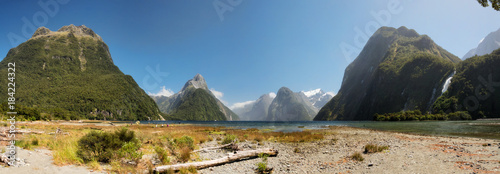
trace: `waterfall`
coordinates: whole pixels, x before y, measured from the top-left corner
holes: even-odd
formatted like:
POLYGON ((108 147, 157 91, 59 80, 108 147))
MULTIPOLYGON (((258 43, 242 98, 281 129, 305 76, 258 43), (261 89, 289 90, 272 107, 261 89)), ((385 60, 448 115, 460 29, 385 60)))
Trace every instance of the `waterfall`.
POLYGON ((446 92, 451 83, 451 81, 453 77, 456 73, 456 71, 453 72, 453 73, 449 75, 444 84, 443 85, 442 92, 441 96, 444 92, 446 92))
POLYGON ((439 97, 435 97, 436 95, 436 89, 437 85, 436 84, 434 90, 433 88, 432 96, 430 100, 427 105, 427 110, 430 111, 431 109, 432 104, 434 103, 436 99, 440 97, 443 93, 447 91, 448 87, 450 86, 452 77, 456 74, 456 71, 453 72, 453 73, 449 75, 445 82, 443 83, 442 87, 442 91, 441 95, 437 96, 439 97))

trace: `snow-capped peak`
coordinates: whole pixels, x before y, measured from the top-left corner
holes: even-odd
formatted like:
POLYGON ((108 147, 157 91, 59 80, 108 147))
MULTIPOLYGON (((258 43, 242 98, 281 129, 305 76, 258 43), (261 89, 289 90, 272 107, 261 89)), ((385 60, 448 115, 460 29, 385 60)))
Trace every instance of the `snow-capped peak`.
POLYGON ((310 97, 319 94, 317 93, 322 93, 322 91, 319 87, 318 89, 316 89, 308 91, 301 91, 306 97, 310 97))

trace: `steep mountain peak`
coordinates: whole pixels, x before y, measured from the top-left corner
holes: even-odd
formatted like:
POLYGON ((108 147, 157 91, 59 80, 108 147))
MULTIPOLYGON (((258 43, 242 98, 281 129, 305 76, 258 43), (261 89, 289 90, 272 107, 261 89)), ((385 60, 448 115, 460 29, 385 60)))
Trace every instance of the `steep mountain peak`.
POLYGON ((278 92, 277 96, 284 96, 289 95, 295 92, 293 92, 293 91, 286 87, 281 87, 278 92))
POLYGON ((418 37, 420 36, 415 30, 406 28, 405 26, 402 26, 397 29, 398 34, 403 35, 401 36, 412 37, 418 37))
POLYGON ((480 56, 492 53, 495 50, 499 48, 500 48, 500 27, 498 30, 490 33, 484 38, 482 39, 476 48, 474 48, 465 54, 462 58, 464 60, 468 58, 472 57, 476 55, 480 56))
POLYGON ((46 36, 54 36, 72 34, 77 37, 90 37, 94 39, 102 41, 102 38, 98 35, 91 29, 85 26, 86 25, 76 26, 72 24, 70 25, 61 27, 60 29, 56 31, 52 31, 45 27, 39 27, 35 32, 32 37, 32 39, 35 38, 46 36))
POLYGON ((341 88, 335 97, 323 107, 314 120, 371 120, 374 114, 397 112, 403 110, 413 110, 417 108, 424 112, 430 108, 428 104, 437 98, 433 91, 439 91, 442 83, 451 72, 455 63, 459 63, 461 60, 438 45, 428 35, 419 35, 416 31, 402 26, 397 29, 390 27, 382 27, 375 32, 370 38, 356 59, 346 68, 341 88), (426 86, 420 84, 431 84, 426 86))
POLYGON ((205 80, 201 74, 196 74, 191 80, 187 81, 185 85, 184 86, 181 91, 183 91, 189 87, 191 86, 197 89, 199 88, 204 89, 208 91, 209 90, 205 80))

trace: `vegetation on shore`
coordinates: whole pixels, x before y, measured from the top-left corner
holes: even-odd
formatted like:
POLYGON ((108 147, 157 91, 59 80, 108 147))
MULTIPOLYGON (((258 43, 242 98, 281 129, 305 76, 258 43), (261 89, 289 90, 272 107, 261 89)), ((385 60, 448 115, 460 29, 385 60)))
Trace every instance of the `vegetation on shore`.
POLYGON ((414 121, 435 120, 470 120, 472 119, 468 112, 464 111, 460 111, 452 113, 445 114, 445 113, 432 114, 426 113, 428 114, 422 114, 420 110, 416 110, 412 111, 403 111, 395 113, 377 114, 375 114, 373 120, 376 121, 414 121))
MULTIPOLYGON (((25 123, 19 122, 17 126, 24 128, 28 127, 32 130, 45 132, 37 135, 20 135, 17 145, 26 149, 45 148, 53 151, 54 165, 84 165, 94 170, 103 170, 120 173, 152 171, 155 166, 181 163, 204 160, 192 151, 196 149, 202 144, 211 141, 216 141, 221 144, 245 141, 252 142, 258 146, 267 141, 289 143, 297 143, 323 140, 326 132, 317 130, 305 130, 301 132, 271 132, 263 130, 253 129, 242 130, 219 127, 206 127, 187 125, 172 125, 168 127, 157 127, 153 125, 133 125, 113 126, 94 124, 53 124, 45 122, 25 123), (56 133, 59 128, 62 132, 56 133)), ((187 168, 178 172, 194 173, 197 169, 187 168)))

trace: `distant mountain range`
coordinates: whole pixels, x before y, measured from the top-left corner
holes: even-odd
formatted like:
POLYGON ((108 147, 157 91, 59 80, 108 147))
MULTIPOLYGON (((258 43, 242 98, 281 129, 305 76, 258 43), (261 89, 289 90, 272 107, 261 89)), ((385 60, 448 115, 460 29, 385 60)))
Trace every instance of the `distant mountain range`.
POLYGON ((326 93, 320 89, 308 91, 303 91, 296 93, 285 87, 283 87, 278 91, 278 95, 271 93, 262 95, 259 99, 245 103, 243 106, 233 108, 233 111, 239 115, 242 120, 251 121, 310 121, 316 114, 319 109, 333 97, 333 93, 326 93))
POLYGON ((174 120, 185 120, 208 121, 223 121, 227 120, 230 121, 239 120, 238 115, 233 112, 228 108, 219 100, 215 96, 209 89, 203 76, 199 74, 196 74, 193 79, 188 80, 179 92, 171 96, 151 96, 160 108, 161 112, 166 113, 165 119, 174 120))
POLYGON ((500 29, 497 29, 499 30, 490 33, 482 40, 481 41, 477 47, 472 49, 463 56, 462 59, 464 60, 468 58, 472 57, 476 55, 480 56, 492 53, 495 50, 500 48, 500 29))
MULTIPOLYGON (((442 114, 466 110, 473 118, 500 118, 500 38, 500 30, 491 33, 474 49, 464 56, 467 60, 463 61, 439 46, 428 35, 420 35, 414 30, 403 27, 398 28, 382 27, 372 35, 359 55, 345 70, 344 77, 338 94, 326 93, 320 89, 308 91, 294 92, 286 87, 280 88, 277 93, 264 94, 254 101, 245 102, 233 108, 234 112, 223 104, 209 89, 204 77, 199 74, 188 80, 179 92, 171 96, 148 96, 137 84, 131 76, 123 74, 114 63, 108 48, 101 37, 85 26, 68 25, 55 32, 40 26, 29 40, 10 50, 7 55, 0 63, 0 73, 9 74, 9 62, 15 62, 16 71, 15 78, 0 78, 0 84, 6 84, 15 80, 16 110, 20 119, 33 120, 73 119, 144 120, 168 119, 173 120, 220 121, 224 120, 297 121, 322 120, 372 120, 375 114, 381 114, 412 110, 442 114)), ((0 88, 0 94, 5 98, 9 98, 7 88, 0 88)), ((2 102, 0 110, 7 111, 8 103, 2 102)))
MULTIPOLYGON (((15 95, 17 108, 31 108, 37 112, 27 112, 19 110, 19 120, 24 114, 25 119, 40 119, 44 120, 59 119, 97 119, 120 120, 137 120, 160 119, 160 113, 155 103, 137 84, 131 76, 123 74, 117 66, 115 66, 107 45, 103 41, 101 37, 85 26, 68 25, 61 28, 57 31, 51 31, 44 27, 39 27, 29 40, 10 50, 7 55, 0 63, 0 74, 7 75, 9 62, 15 63, 16 70, 15 75, 15 95)), ((7 87, 0 89, 3 101, 7 101, 7 87)), ((6 86, 10 81, 6 78, 0 78, 0 83, 6 86)))
POLYGON ((420 110, 424 113, 430 110, 432 105, 439 95, 443 85, 449 75, 453 73, 455 64, 460 62, 460 59, 442 48, 432 41, 430 37, 426 35, 419 35, 416 31, 402 27, 397 29, 389 27, 380 27, 370 38, 358 57, 346 68, 341 88, 336 96, 325 105, 313 120, 372 120, 375 113, 381 114, 409 110, 420 110))

